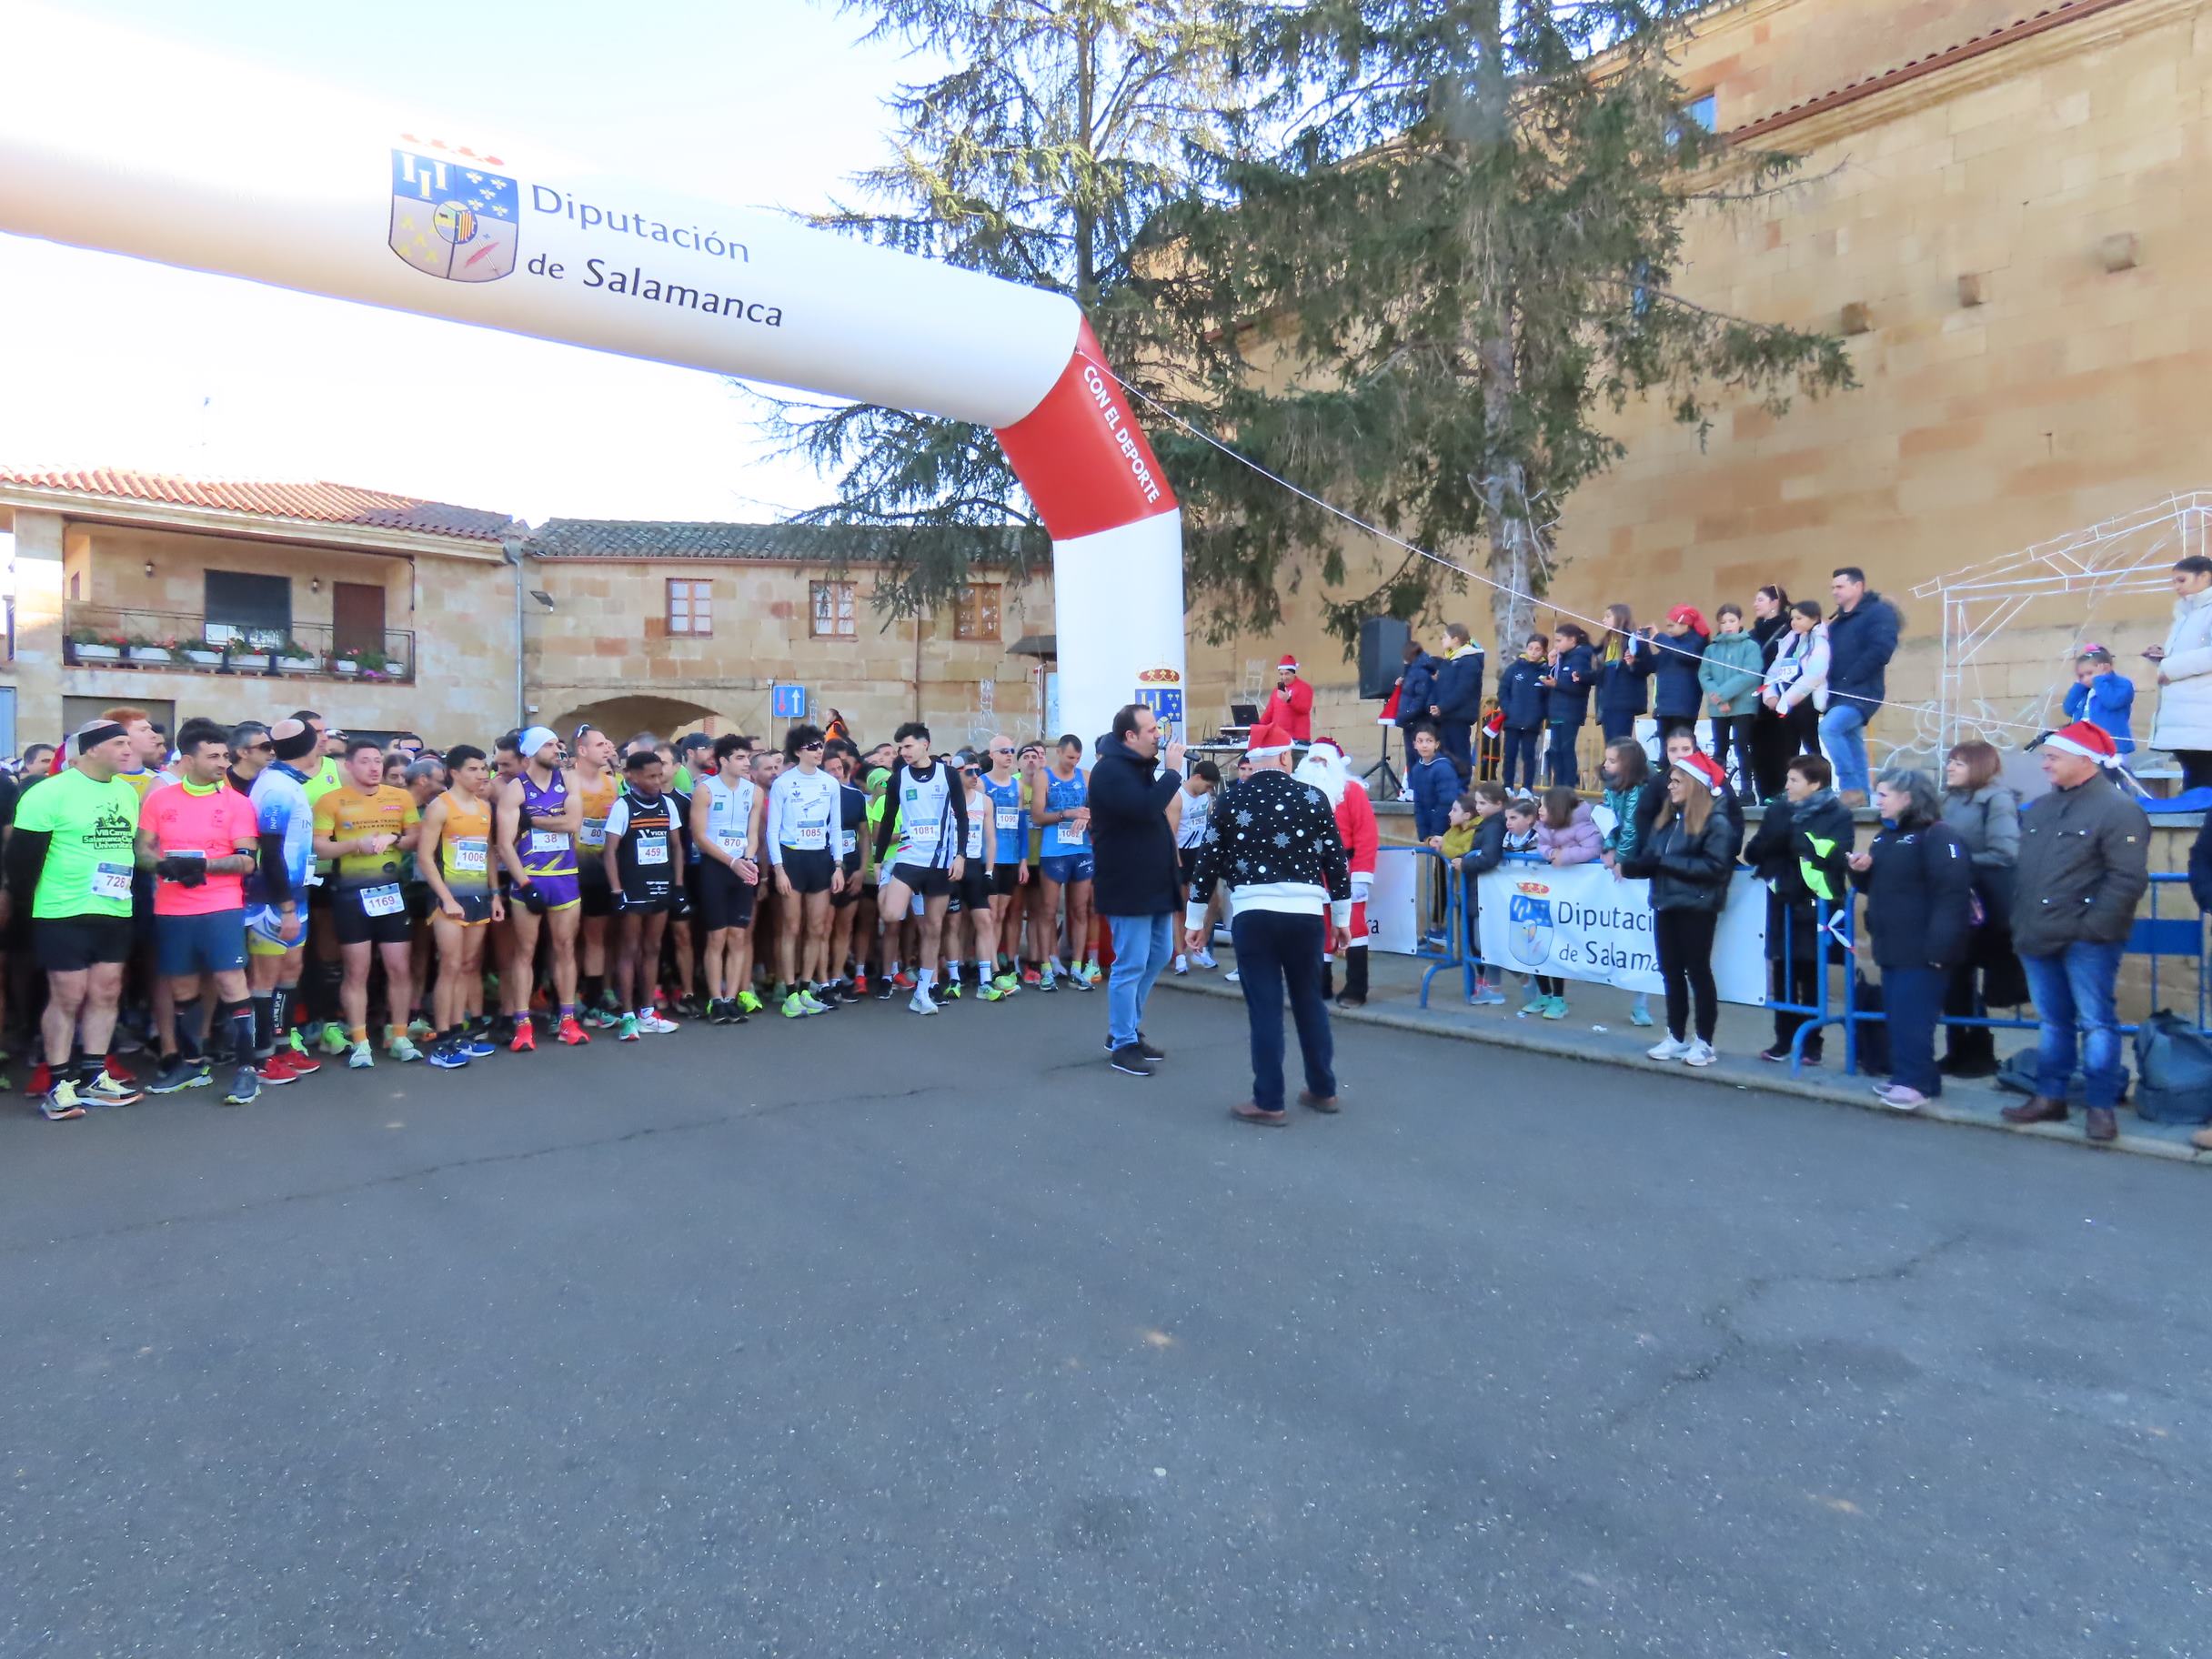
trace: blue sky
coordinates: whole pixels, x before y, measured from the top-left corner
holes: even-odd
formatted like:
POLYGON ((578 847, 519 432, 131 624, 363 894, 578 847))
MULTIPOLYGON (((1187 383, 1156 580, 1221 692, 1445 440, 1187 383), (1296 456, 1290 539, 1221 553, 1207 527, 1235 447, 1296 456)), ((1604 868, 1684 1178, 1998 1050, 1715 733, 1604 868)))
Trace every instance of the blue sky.
MULTIPOLYGON (((768 458, 753 434, 751 404, 715 377, 0 235, 0 311, 10 334, 0 397, 0 460, 12 464, 105 465, 226 477, 319 478, 506 510, 527 517, 765 518, 821 500, 827 490, 808 470, 768 458), (422 387, 441 367, 499 396, 425 418, 422 387)), ((892 45, 858 45, 866 21, 802 0, 670 0, 625 8, 560 0, 383 0, 376 6, 301 6, 297 0, 213 0, 186 14, 170 0, 66 0, 74 12, 373 95, 405 108, 467 116, 479 129, 523 137, 708 200, 803 210, 817 207, 887 153, 881 96, 925 71, 892 45)), ((86 118, 97 119, 97 88, 87 88, 86 118)))

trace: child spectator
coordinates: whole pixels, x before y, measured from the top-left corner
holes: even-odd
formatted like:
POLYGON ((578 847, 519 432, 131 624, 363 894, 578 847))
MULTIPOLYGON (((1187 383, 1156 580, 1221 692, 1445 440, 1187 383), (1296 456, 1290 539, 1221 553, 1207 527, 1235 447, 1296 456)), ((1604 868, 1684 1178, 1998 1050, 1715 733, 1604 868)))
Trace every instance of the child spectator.
MULTIPOLYGON (((1413 802, 1416 840, 1441 851, 1442 838, 1449 827, 1450 806, 1465 787, 1467 779, 1452 757, 1443 753, 1435 728, 1423 723, 1411 730, 1415 758, 1409 766, 1406 782, 1413 802)), ((1426 909, 1432 923, 1423 934, 1423 944, 1440 946, 1448 941, 1442 922, 1449 905, 1444 882, 1435 881, 1426 909)))
POLYGON ((1476 796, 1472 790, 1454 799, 1450 809, 1449 826, 1437 849, 1446 860, 1455 863, 1466 855, 1473 841, 1477 822, 1474 806, 1476 796))
POLYGON ((2075 661, 2076 683, 2066 691, 2063 708, 2068 721, 2087 720, 2114 738, 2118 753, 2124 756, 2135 751, 2131 719, 2136 687, 2130 679, 2116 673, 2112 654, 2106 648, 2092 644, 2084 648, 2075 661))
MULTIPOLYGON (((1644 801, 1658 795, 1651 785, 1648 758, 1642 743, 1632 738, 1616 740, 1607 746, 1600 773, 1604 786, 1604 804, 1614 821, 1602 839, 1602 857, 1606 868, 1618 877, 1622 862, 1634 857, 1641 835, 1656 810, 1645 811, 1644 801)), ((1634 1026, 1648 1028, 1653 1022, 1647 992, 1634 992, 1629 1017, 1634 1026)))
POLYGON ((1531 634, 1525 640, 1522 656, 1505 668, 1500 678, 1498 695, 1502 726, 1503 756, 1499 777, 1509 791, 1518 779, 1523 786, 1533 786, 1538 780, 1539 736, 1545 724, 1548 700, 1545 679, 1550 671, 1547 638, 1541 634, 1531 634))
POLYGON ((1645 681, 1655 667, 1655 655, 1648 644, 1635 634, 1632 610, 1623 603, 1605 608, 1606 630, 1594 649, 1597 716, 1606 743, 1634 736, 1635 719, 1645 712, 1647 698, 1645 681))
POLYGON ((1556 786, 1544 792, 1536 831, 1536 851, 1556 869, 1597 860, 1603 852, 1603 839, 1589 804, 1581 800, 1574 789, 1556 786))
POLYGON ((1820 606, 1813 600, 1795 601, 1788 614, 1788 630, 1783 637, 1765 676, 1760 697, 1781 724, 1783 746, 1791 753, 1819 754, 1818 717, 1826 709, 1829 653, 1827 629, 1820 606))
MULTIPOLYGON (((1825 901, 1832 910, 1850 906, 1845 862, 1853 849, 1853 819, 1833 789, 1833 769, 1824 757, 1805 754, 1789 761, 1783 794, 1767 803, 1761 825, 1744 850, 1744 859, 1768 888, 1766 944, 1773 1003, 1815 1007, 1825 958, 1817 908, 1825 901)), ((1808 1025, 1803 1056, 1805 1065, 1818 1066, 1823 1057, 1822 1030, 1811 1018, 1776 1006, 1773 1015, 1774 1042, 1758 1056, 1770 1063, 1787 1063, 1799 1027, 1808 1025)))
MULTIPOLYGON (((1503 852, 1540 856, 1539 830, 1543 809, 1533 799, 1513 799, 1504 809, 1503 852)), ((1525 982, 1523 1005, 1518 1011, 1518 1017, 1566 1018, 1567 1008, 1563 996, 1563 979, 1555 976, 1530 975, 1525 982)))
POLYGON ((1667 638, 1654 646, 1656 657, 1654 711, 1662 738, 1682 729, 1694 730, 1704 693, 1698 675, 1711 631, 1701 613, 1694 607, 1681 604, 1669 611, 1663 631, 1667 638))
POLYGON ((1577 625, 1566 622, 1554 630, 1549 673, 1539 681, 1547 689, 1546 719, 1550 731, 1549 771, 1551 783, 1573 789, 1580 787, 1574 739, 1587 718, 1588 699, 1594 678, 1594 659, 1586 633, 1577 625))
POLYGON ((1719 1004, 1710 960, 1720 913, 1724 907, 1740 841, 1739 826, 1719 805, 1727 793, 1724 779, 1710 759, 1693 750, 1673 763, 1666 777, 1665 800, 1647 838, 1640 845, 1627 873, 1649 880, 1655 945, 1665 990, 1668 1032, 1666 1039, 1647 1051, 1650 1058, 1703 1067, 1717 1062, 1712 1043, 1719 1004))
POLYGON ((1471 732, 1482 711, 1484 652, 1473 640, 1465 624, 1453 623, 1444 628, 1443 660, 1434 676, 1432 712, 1444 751, 1459 765, 1463 774, 1472 774, 1471 732))
POLYGON ((1464 900, 1469 960, 1473 963, 1476 978, 1468 1000, 1472 1006, 1501 1006, 1508 1000, 1482 958, 1479 928, 1479 878, 1500 865, 1505 850, 1508 796, 1502 785, 1483 781, 1455 805, 1455 812, 1467 814, 1469 843, 1459 858, 1464 900))
POLYGON ((1699 679, 1706 696, 1706 712, 1712 723, 1712 757, 1726 774, 1730 768, 1730 748, 1734 746, 1738 769, 1736 792, 1739 801, 1755 805, 1757 798, 1752 738, 1765 671, 1760 641, 1744 628, 1741 608, 1729 602, 1716 611, 1714 631, 1698 668, 1699 679))

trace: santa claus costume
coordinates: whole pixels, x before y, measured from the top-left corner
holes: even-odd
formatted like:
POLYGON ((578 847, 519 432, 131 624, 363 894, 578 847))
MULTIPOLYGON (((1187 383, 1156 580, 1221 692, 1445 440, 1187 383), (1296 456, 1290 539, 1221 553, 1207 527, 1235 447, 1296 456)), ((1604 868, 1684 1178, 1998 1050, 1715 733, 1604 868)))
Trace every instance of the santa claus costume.
POLYGON ((1319 789, 1330 802, 1350 864, 1353 903, 1349 929, 1344 990, 1341 997, 1335 995, 1332 972, 1324 976, 1324 992, 1345 1007, 1364 1006, 1369 988, 1369 933, 1366 908, 1375 871, 1379 839, 1377 822, 1370 798, 1362 784, 1352 777, 1344 751, 1329 738, 1317 739, 1292 776, 1319 789))
POLYGON ((1303 746, 1311 741, 1314 689, 1299 676, 1300 665, 1293 654, 1286 653, 1277 666, 1278 683, 1262 715, 1266 723, 1282 728, 1294 746, 1303 746))

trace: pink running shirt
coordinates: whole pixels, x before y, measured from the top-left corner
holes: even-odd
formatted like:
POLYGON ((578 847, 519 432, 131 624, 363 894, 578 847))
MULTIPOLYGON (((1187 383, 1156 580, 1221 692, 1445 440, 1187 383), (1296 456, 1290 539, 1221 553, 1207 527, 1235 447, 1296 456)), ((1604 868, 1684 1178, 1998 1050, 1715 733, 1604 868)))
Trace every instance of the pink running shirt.
MULTIPOLYGON (((236 855, 242 841, 251 847, 257 842, 256 817, 250 800, 221 783, 204 791, 181 782, 160 787, 148 794, 141 809, 140 829, 150 836, 157 857, 197 850, 211 860, 236 855)), ((201 915, 244 908, 243 874, 209 874, 200 885, 189 888, 172 880, 156 880, 155 914, 175 916, 201 915)))

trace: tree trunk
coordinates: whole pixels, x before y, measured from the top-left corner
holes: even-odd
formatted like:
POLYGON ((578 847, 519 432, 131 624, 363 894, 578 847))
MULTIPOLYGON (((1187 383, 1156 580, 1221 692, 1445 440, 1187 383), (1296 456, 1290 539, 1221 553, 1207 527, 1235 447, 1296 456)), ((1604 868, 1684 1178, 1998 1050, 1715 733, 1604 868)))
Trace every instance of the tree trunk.
MULTIPOLYGON (((1481 480, 1490 548, 1489 576, 1499 586, 1492 589, 1495 659, 1501 666, 1518 655, 1518 644, 1533 624, 1532 582, 1533 565, 1524 460, 1507 446, 1518 393, 1517 363, 1513 330, 1518 307, 1512 286, 1493 280, 1485 284, 1478 314, 1482 332, 1474 349, 1481 369, 1487 453, 1481 480)), ((1505 59, 1501 0, 1474 6, 1472 27, 1479 47, 1468 114, 1473 162, 1477 169, 1496 166, 1499 153, 1513 144, 1511 89, 1505 59)), ((1488 265, 1483 250, 1491 232, 1487 214, 1478 207, 1471 216, 1470 235, 1476 259, 1488 265)))

